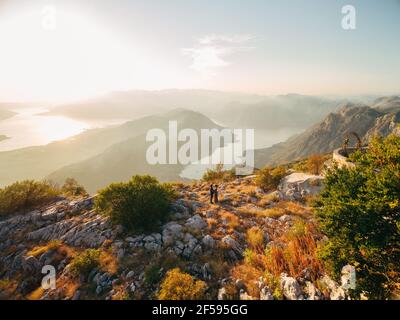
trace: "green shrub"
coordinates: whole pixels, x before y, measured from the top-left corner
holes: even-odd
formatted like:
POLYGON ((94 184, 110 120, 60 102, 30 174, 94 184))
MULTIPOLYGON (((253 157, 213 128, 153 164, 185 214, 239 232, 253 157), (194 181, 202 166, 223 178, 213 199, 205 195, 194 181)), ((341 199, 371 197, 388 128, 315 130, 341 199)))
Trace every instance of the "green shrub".
POLYGON ((283 300, 284 296, 281 288, 280 281, 279 277, 277 277, 267 272, 264 274, 264 278, 269 288, 271 289, 272 293, 273 296, 275 300, 283 300))
POLYGON ((186 273, 181 272, 179 268, 175 268, 168 272, 160 287, 160 290, 158 294, 158 300, 198 300, 204 298, 204 294, 206 289, 206 283, 200 280, 196 280, 190 275, 186 273))
POLYGON ((145 270, 144 277, 144 281, 146 285, 153 285, 157 283, 160 279, 160 269, 159 265, 155 264, 150 264, 145 270))
POLYGON ((244 261, 246 264, 250 265, 254 265, 254 262, 257 254, 252 249, 248 248, 246 248, 243 253, 244 261))
POLYGON ((274 168, 272 168, 266 167, 258 171, 255 180, 256 185, 261 188, 265 191, 269 191, 273 190, 277 188, 282 178, 286 175, 286 171, 285 167, 281 166, 274 168))
POLYGON ((69 270, 74 276, 78 277, 81 275, 87 277, 92 270, 100 266, 100 257, 101 251, 98 249, 88 249, 76 255, 75 256, 70 264, 69 270))
POLYGON ((217 164, 215 168, 216 169, 207 169, 205 173, 203 174, 202 181, 207 182, 213 182, 222 181, 226 182, 234 180, 236 176, 235 173, 235 169, 227 170, 222 169, 224 168, 223 164, 217 164))
POLYGON ((384 140, 376 138, 372 141, 367 152, 363 153, 358 152, 353 155, 351 160, 358 165, 354 168, 334 168, 327 173, 324 184, 325 188, 315 203, 322 232, 328 236, 329 240, 321 251, 321 256, 325 261, 331 272, 339 279, 342 267, 348 264, 353 265, 356 269, 357 278, 356 289, 352 294, 358 298, 362 293, 373 299, 388 299, 400 280, 400 138, 393 135, 384 140))
POLYGON ((100 191, 95 201, 95 207, 99 213, 109 216, 113 222, 124 226, 128 231, 139 232, 155 231, 160 225, 168 220, 170 209, 170 203, 176 194, 169 184, 160 184, 154 177, 135 175, 128 183, 116 183, 112 184, 100 191))
POLYGON ((85 196, 88 194, 87 193, 84 187, 77 182, 74 178, 67 178, 61 189, 61 190, 65 195, 72 196, 85 196))
POLYGON ((55 199, 60 192, 48 181, 42 181, 26 180, 24 181, 17 182, 2 189, 0 189, 0 216, 5 216, 14 213, 21 213, 26 212, 36 207, 49 203, 55 199))

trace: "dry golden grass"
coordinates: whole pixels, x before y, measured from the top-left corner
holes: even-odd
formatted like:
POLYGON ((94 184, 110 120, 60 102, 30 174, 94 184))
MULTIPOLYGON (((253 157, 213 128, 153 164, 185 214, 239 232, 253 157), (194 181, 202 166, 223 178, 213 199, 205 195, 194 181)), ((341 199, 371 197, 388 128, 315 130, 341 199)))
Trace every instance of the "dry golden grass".
POLYGON ((255 226, 247 230, 246 237, 247 242, 251 248, 257 251, 262 251, 264 247, 264 233, 259 227, 255 226))
POLYGON ((216 248, 210 253, 205 255, 199 256, 198 260, 196 261, 202 264, 208 263, 210 267, 213 277, 217 279, 227 278, 229 274, 230 267, 229 264, 225 258, 223 251, 218 248, 216 248))
POLYGON ((225 219, 227 222, 226 224, 228 228, 234 229, 238 228, 240 225, 240 220, 236 215, 226 211, 222 211, 219 215, 221 219, 225 219))
POLYGON ((317 279, 323 272, 323 265, 317 255, 318 244, 316 240, 317 235, 313 225, 299 222, 282 237, 282 241, 287 245, 283 246, 277 246, 273 245, 266 251, 264 265, 265 269, 274 276, 279 276, 283 271, 295 277, 299 276, 304 269, 309 269, 313 280, 317 279))
POLYGON ((208 227, 211 231, 212 230, 218 225, 218 221, 214 218, 207 218, 207 221, 206 219, 208 226, 208 227))
POLYGON ((306 218, 312 215, 311 211, 300 204, 296 202, 290 201, 282 201, 277 203, 275 207, 262 210, 256 210, 247 208, 243 208, 239 209, 240 213, 246 216, 263 217, 275 218, 276 219, 284 215, 291 215, 306 218))
MULTIPOLYGON (((56 287, 59 288, 63 288, 65 296, 71 298, 72 298, 75 292, 80 286, 80 284, 74 279, 67 278, 61 277, 63 278, 58 278, 56 281, 56 287)), ((46 291, 40 286, 39 287, 30 293, 26 296, 24 297, 28 300, 39 300, 43 296, 46 291)))
POLYGON ((300 204, 301 203, 290 201, 285 201, 287 202, 282 202, 277 206, 284 206, 289 213, 289 214, 301 217, 309 217, 311 214, 310 209, 307 208, 300 204))
POLYGON ((42 246, 37 246, 31 249, 26 255, 28 256, 32 256, 36 257, 50 250, 58 248, 62 245, 62 242, 59 240, 50 240, 46 245, 42 246))
POLYGON ((28 300, 38 300, 42 297, 45 292, 45 290, 40 286, 35 290, 27 295, 26 298, 28 300))
POLYGON ((267 205, 271 203, 276 203, 280 201, 280 199, 278 195, 272 193, 270 194, 264 195, 260 200, 259 205, 263 204, 267 205))
POLYGON ((246 264, 242 264, 235 266, 232 270, 232 274, 233 278, 237 279, 241 279, 244 283, 246 287, 246 292, 250 295, 256 298, 260 297, 259 296, 259 290, 258 286, 256 282, 264 273, 263 271, 253 266, 246 264))
POLYGON ((18 293, 16 292, 18 287, 18 285, 20 282, 18 278, 18 277, 15 279, 1 279, 0 282, 0 290, 2 293, 3 299, 7 299, 12 297, 14 300, 14 298, 18 298, 18 293))
POLYGON ((275 207, 276 208, 272 208, 263 210, 257 210, 246 208, 240 208, 239 211, 242 215, 246 216, 250 216, 263 218, 264 217, 279 218, 279 217, 289 213, 288 211, 283 208, 275 207))
POLYGON ((100 255, 99 259, 100 267, 102 270, 110 273, 113 274, 117 273, 118 269, 119 266, 117 257, 109 252, 108 250, 105 251, 103 250, 100 255))
POLYGON ((276 298, 281 298, 282 294, 279 288, 279 276, 284 272, 294 277, 299 277, 304 269, 309 269, 311 276, 311 280, 314 282, 324 273, 323 266, 317 255, 318 244, 317 240, 320 236, 317 232, 312 224, 304 222, 300 217, 290 230, 275 240, 276 244, 272 244, 265 251, 254 249, 260 246, 261 238, 258 231, 252 230, 250 234, 253 239, 249 241, 249 232, 248 235, 248 242, 253 243, 250 248, 245 250, 243 262, 233 268, 232 273, 233 277, 237 279, 243 279, 250 295, 257 296, 259 289, 253 284, 262 276, 266 279, 276 298))
POLYGON ((287 209, 283 207, 278 207, 278 206, 276 207, 267 209, 263 211, 263 216, 265 217, 274 218, 278 218, 282 216, 290 213, 287 209))

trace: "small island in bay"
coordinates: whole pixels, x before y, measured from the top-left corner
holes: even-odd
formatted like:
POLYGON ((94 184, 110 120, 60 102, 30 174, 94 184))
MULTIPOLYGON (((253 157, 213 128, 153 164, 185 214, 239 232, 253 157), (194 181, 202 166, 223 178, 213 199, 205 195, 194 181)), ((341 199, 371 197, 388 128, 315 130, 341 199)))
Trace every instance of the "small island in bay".
POLYGON ((1 135, 0 133, 0 142, 4 140, 8 139, 10 138, 5 135, 1 135))

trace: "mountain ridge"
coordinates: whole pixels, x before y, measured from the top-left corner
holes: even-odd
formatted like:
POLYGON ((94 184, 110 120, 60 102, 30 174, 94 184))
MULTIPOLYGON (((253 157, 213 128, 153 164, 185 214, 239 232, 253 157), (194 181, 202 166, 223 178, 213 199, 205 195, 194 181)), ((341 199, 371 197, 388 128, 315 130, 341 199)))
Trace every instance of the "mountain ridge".
POLYGON ((368 143, 372 136, 377 135, 381 135, 385 136, 392 132, 397 131, 396 126, 400 119, 400 112, 396 111, 392 112, 393 108, 384 109, 382 105, 378 108, 369 105, 352 103, 348 103, 343 105, 337 112, 331 113, 322 121, 301 133, 271 147, 255 150, 255 162, 256 166, 275 165, 292 161, 299 160, 313 154, 324 153, 331 152, 342 145, 346 135, 350 132, 354 132, 358 134, 364 143, 368 143))

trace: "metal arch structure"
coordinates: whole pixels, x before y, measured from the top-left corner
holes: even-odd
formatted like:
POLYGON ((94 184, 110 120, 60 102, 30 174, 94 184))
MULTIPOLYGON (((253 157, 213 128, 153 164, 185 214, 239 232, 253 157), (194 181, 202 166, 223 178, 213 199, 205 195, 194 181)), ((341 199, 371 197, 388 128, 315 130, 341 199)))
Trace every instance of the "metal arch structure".
POLYGON ((362 146, 362 142, 360 138, 356 132, 350 132, 345 135, 345 139, 342 148, 345 154, 348 154, 348 150, 349 146, 350 138, 352 136, 357 140, 356 149, 359 150, 362 146))

